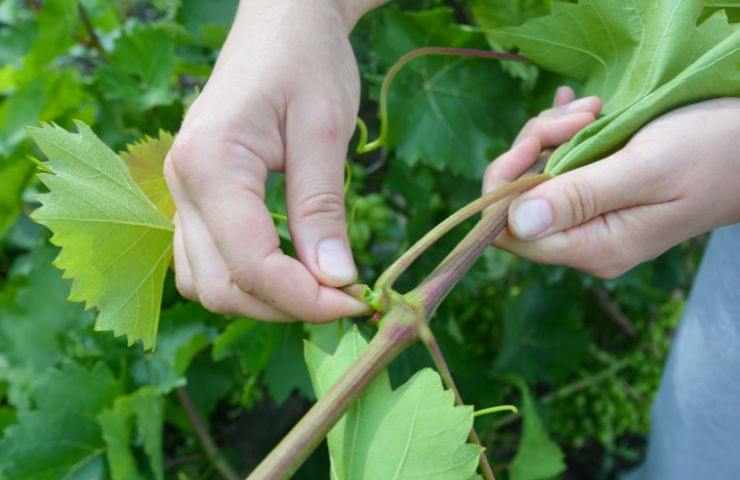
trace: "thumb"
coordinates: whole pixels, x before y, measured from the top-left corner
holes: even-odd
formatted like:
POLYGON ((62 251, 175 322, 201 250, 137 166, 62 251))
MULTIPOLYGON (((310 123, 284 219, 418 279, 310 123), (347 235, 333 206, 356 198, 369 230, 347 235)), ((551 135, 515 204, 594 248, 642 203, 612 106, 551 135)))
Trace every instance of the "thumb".
POLYGON ((296 106, 293 111, 289 110, 286 128, 286 197, 289 226, 298 257, 321 284, 337 287, 353 283, 357 274, 349 244, 345 216, 344 191, 344 168, 348 143, 354 127, 353 117, 344 122, 342 113, 320 108, 303 108, 296 106))
POLYGON ((621 151, 611 156, 594 163, 560 175, 540 185, 517 198, 509 208, 509 230, 512 235, 522 240, 533 240, 574 227, 604 213, 623 208, 639 205, 649 200, 649 180, 639 172, 645 169, 621 151))

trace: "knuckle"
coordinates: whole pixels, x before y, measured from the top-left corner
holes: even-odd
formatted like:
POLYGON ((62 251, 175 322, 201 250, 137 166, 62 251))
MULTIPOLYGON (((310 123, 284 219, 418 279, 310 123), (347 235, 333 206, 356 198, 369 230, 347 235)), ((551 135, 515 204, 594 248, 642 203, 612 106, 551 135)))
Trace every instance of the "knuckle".
POLYGON ((322 103, 317 112, 315 112, 314 136, 321 142, 328 143, 333 143, 344 139, 348 134, 349 129, 345 120, 346 115, 340 101, 329 100, 322 103))
POLYGON ((180 131, 174 141, 166 160, 166 169, 171 171, 181 179, 186 180, 192 176, 198 166, 196 153, 202 141, 199 134, 195 134, 188 130, 180 131))
POLYGON ((245 265, 239 264, 237 265, 229 266, 229 268, 231 279, 236 286, 245 293, 251 295, 255 290, 256 281, 257 277, 256 270, 252 268, 249 268, 245 265))
POLYGON ((343 222, 345 215, 345 208, 343 196, 335 192, 320 192, 311 194, 301 202, 296 209, 296 219, 300 221, 311 218, 319 218, 323 221, 343 222))
POLYGON ((189 279, 187 279, 182 275, 177 275, 176 273, 175 279, 176 287, 181 296, 189 300, 194 301, 198 301, 198 295, 194 285, 189 279))
POLYGON ((597 207, 593 191, 589 184, 581 175, 574 173, 568 186, 565 190, 565 198, 568 210, 574 225, 579 225, 592 218, 597 213, 597 207))
POLYGON ((226 313, 229 300, 225 290, 212 288, 213 289, 204 290, 198 293, 198 300, 205 309, 213 313, 226 313))

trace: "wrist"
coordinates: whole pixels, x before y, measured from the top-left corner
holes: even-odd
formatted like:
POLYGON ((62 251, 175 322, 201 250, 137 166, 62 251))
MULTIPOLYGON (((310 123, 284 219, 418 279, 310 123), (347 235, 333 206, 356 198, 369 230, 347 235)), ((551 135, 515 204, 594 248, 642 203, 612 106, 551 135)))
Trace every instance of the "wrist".
POLYGON ((362 16, 385 3, 389 0, 333 0, 338 4, 347 25, 349 33, 362 16))

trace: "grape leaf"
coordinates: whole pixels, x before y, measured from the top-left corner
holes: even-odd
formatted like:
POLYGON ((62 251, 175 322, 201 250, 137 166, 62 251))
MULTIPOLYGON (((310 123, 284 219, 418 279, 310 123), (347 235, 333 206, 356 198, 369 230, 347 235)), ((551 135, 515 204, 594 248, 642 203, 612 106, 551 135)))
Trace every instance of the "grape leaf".
POLYGON ((78 135, 52 125, 30 128, 30 135, 49 160, 42 165, 50 172, 39 176, 50 192, 39 196, 42 206, 34 212, 33 218, 53 231, 51 242, 63 248, 54 265, 64 270, 66 277, 74 278, 70 300, 86 302, 88 307, 96 307, 100 310, 95 327, 99 330, 112 330, 116 335, 127 334, 130 344, 140 339, 147 350, 154 347, 164 279, 172 254, 172 224, 151 202, 132 179, 123 161, 102 143, 84 123, 77 122, 78 135))
POLYGON ((109 99, 119 99, 138 111, 172 103, 174 99, 173 83, 176 64, 175 51, 175 43, 171 33, 160 26, 140 25, 123 34, 117 41, 109 62, 97 70, 101 88, 109 99))
MULTIPOLYGON (((426 480, 453 479, 468 480, 475 475, 481 448, 466 442, 473 424, 473 409, 468 406, 455 406, 452 392, 443 388, 439 375, 431 369, 422 369, 397 390, 392 390, 387 371, 380 374, 364 394, 330 432, 327 438, 331 460, 331 480, 358 480, 422 478, 426 480)), ((322 396, 368 345, 355 326, 342 339, 333 356, 308 341, 305 345, 305 356, 314 389, 318 397, 322 396)))
POLYGON ((60 478, 105 478, 104 445, 100 427, 95 419, 95 415, 113 402, 113 398, 121 394, 121 386, 102 363, 87 369, 69 361, 58 370, 51 370, 39 379, 34 395, 35 410, 20 412, 17 419, 18 423, 7 428, 4 437, 0 442, 0 470, 4 475, 4 480, 56 480, 60 478))
POLYGON ((163 166, 166 155, 174 141, 172 134, 160 130, 158 139, 146 136, 141 140, 128 146, 126 151, 120 153, 121 158, 125 161, 132 177, 145 194, 158 209, 169 219, 174 218, 175 208, 174 203, 170 195, 168 187, 164 177, 163 166))
POLYGON ((501 42, 515 46, 541 67, 572 77, 584 83, 586 93, 600 96, 604 101, 604 117, 580 132, 569 142, 558 149, 548 163, 548 172, 557 173, 588 163, 610 153, 622 145, 641 127, 654 118, 674 108, 705 99, 727 95, 740 96, 740 27, 728 23, 725 11, 719 11, 697 26, 704 7, 702 0, 669 0, 624 2, 620 0, 591 0, 574 4, 554 2, 551 15, 531 20, 520 26, 502 29, 492 35, 501 42))
POLYGON ((113 406, 100 413, 97 417, 102 429, 104 439, 107 446, 107 456, 113 480, 130 480, 154 478, 158 480, 164 479, 162 451, 162 428, 164 417, 164 400, 156 390, 150 387, 145 387, 127 396, 117 398, 113 406), (143 450, 149 460, 149 470, 143 474, 139 470, 135 453, 131 446, 133 438, 134 426, 138 437, 141 441, 143 450))
MULTIPOLYGON (((396 155, 411 165, 420 162, 439 170, 446 167, 469 178, 480 178, 488 162, 497 154, 506 149, 516 132, 526 119, 524 103, 518 95, 519 83, 503 71, 496 61, 455 57, 428 56, 415 59, 406 65, 394 80, 389 93, 389 129, 387 147, 396 149, 396 155)), ((411 14, 392 7, 386 11, 384 21, 375 24, 373 48, 382 71, 386 70, 398 59, 412 49, 431 45, 453 47, 487 49, 488 45, 482 33, 461 27, 454 20, 452 11, 443 7, 411 14)))
POLYGON ((511 465, 510 475, 512 480, 535 480, 552 478, 567 468, 563 461, 564 455, 560 448, 549 436, 542 423, 537 411, 529 389, 521 379, 515 380, 522 394, 522 406, 520 410, 523 417, 523 429, 519 447, 511 465))

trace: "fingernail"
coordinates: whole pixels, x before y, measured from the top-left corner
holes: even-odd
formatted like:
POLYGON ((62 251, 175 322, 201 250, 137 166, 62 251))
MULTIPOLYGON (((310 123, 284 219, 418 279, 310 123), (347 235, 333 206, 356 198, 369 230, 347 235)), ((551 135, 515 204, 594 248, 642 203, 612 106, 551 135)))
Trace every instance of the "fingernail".
POLYGON ((356 272, 352 257, 346 244, 343 240, 336 238, 330 238, 320 242, 317 249, 318 263, 320 269, 327 275, 339 282, 352 282, 356 276, 356 272))
POLYGON ((564 108, 565 111, 573 111, 581 109, 593 101, 593 97, 586 97, 571 102, 565 105, 564 108))
POLYGON ((511 218, 512 227, 519 236, 525 239, 532 239, 546 230, 552 224, 553 218, 552 210, 547 201, 539 198, 523 201, 516 207, 511 218))

